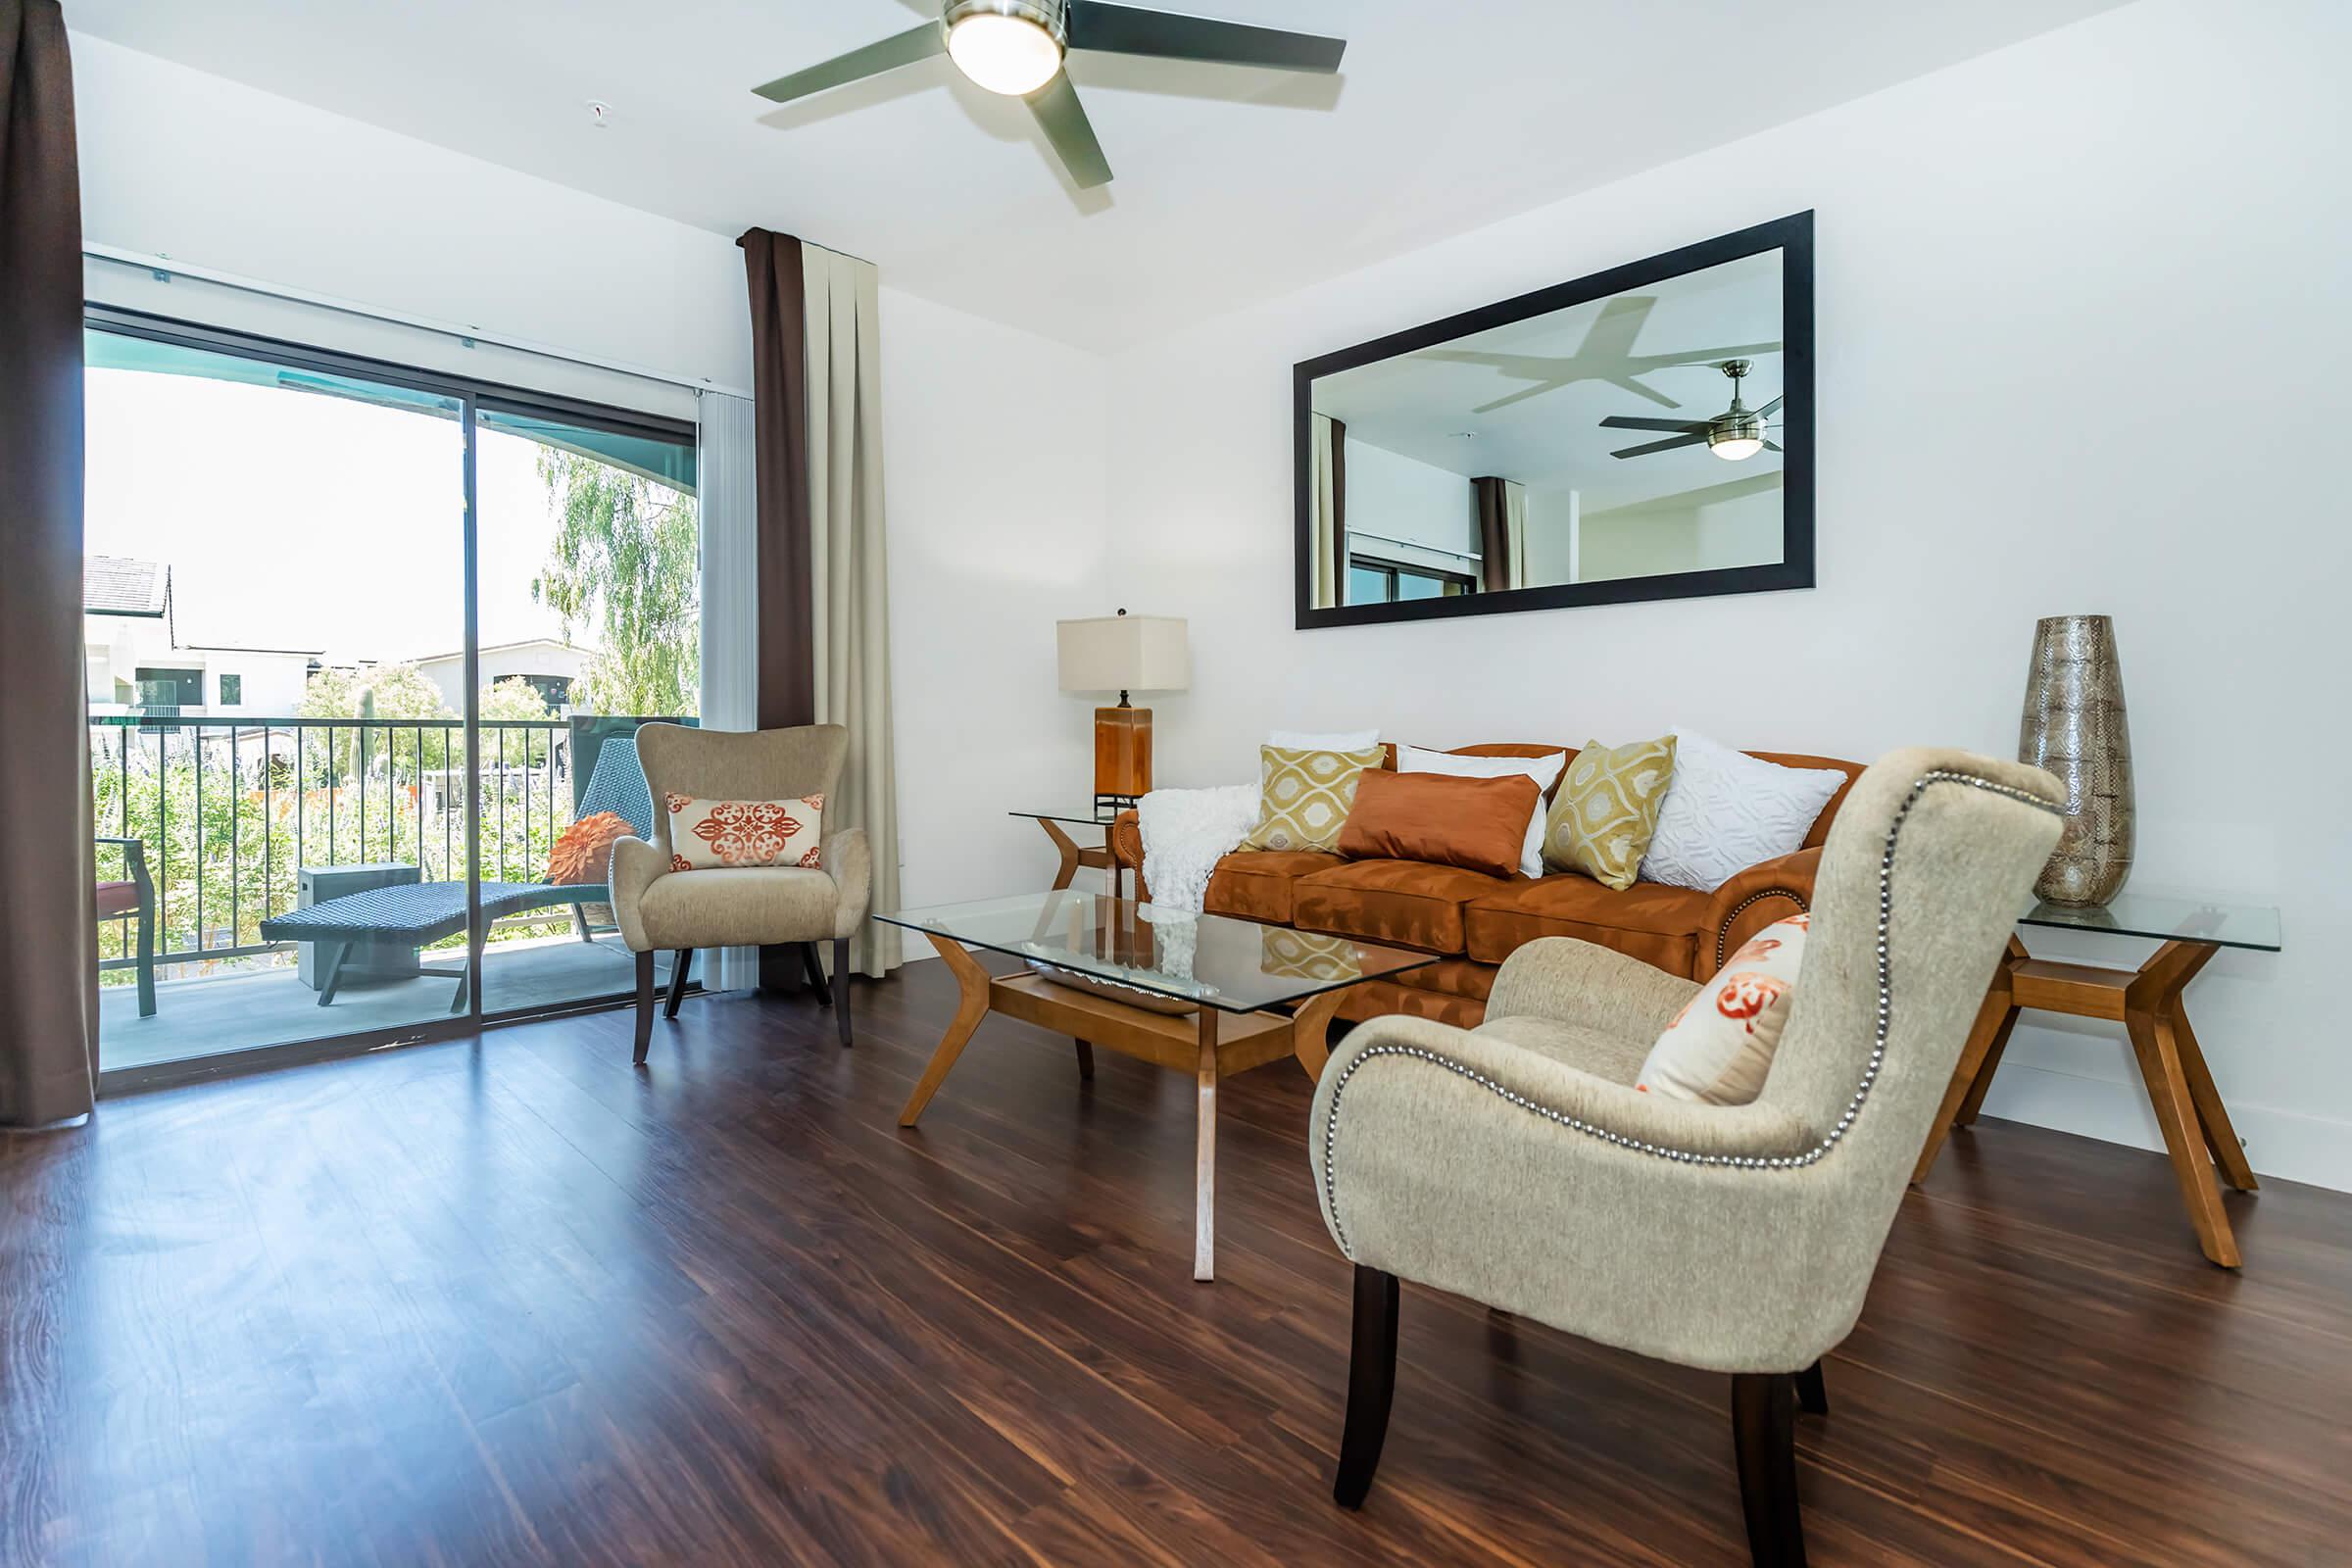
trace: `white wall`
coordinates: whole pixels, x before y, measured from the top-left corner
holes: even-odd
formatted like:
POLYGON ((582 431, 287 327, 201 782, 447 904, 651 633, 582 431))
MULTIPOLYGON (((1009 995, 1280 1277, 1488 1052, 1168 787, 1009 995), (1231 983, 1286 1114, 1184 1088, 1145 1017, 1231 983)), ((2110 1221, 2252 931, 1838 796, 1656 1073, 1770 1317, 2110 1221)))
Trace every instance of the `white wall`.
MULTIPOLYGON (((86 240, 724 386, 748 389, 752 379, 745 268, 731 237, 687 226, 79 34, 74 49, 86 240)), ((1041 879, 1055 862, 1036 825, 1006 818, 1010 808, 1082 800, 1092 787, 1088 703, 1054 691, 1052 620, 1109 609, 1103 527, 1103 361, 890 289, 885 273, 881 322, 898 755, 908 903, 991 894, 1041 879)), ((692 393, 479 350, 421 345, 416 335, 278 310, 190 280, 158 284, 141 272, 93 265, 93 298, 234 326, 294 319, 336 345, 692 416, 692 393)), ((759 220, 789 231, 793 215, 783 208, 759 220)))
POLYGON ((1450 572, 1477 574, 1478 564, 1462 556, 1479 550, 1472 487, 1467 477, 1349 437, 1345 443, 1346 476, 1346 519, 1350 538, 1350 552, 1450 572))
MULTIPOLYGON (((1113 363, 1109 514, 1119 529, 1112 580, 1137 608, 1193 618, 1194 689, 1158 702, 1160 770, 1171 784, 1243 780, 1265 728, 1373 725, 1413 741, 1630 739, 1687 723, 1733 744, 1871 758, 1899 744, 1939 741, 2013 756, 2028 644, 2038 614, 2106 611, 2117 617, 2138 766, 2139 884, 2280 905, 2289 947, 2281 956, 2225 954, 2190 992, 2200 1034, 2258 1170, 2352 1188, 2352 1051, 2344 1050, 2337 956, 2352 949, 2352 842, 2340 815, 2352 737, 2339 719, 2347 662, 2339 599, 2352 555, 2340 481, 2342 373, 2352 355, 2343 61, 2352 57, 2352 9, 2325 0, 2143 3, 1124 354, 1113 363), (1385 332, 1805 208, 1818 212, 1819 586, 1812 591, 1305 632, 1291 629, 1290 364, 1385 332)), ((2021 1028, 1990 1109, 2155 1148, 2154 1130, 2116 1030, 2089 1025, 2021 1028)), ((2138 962, 2146 944, 2035 938, 2035 951, 2138 962)))

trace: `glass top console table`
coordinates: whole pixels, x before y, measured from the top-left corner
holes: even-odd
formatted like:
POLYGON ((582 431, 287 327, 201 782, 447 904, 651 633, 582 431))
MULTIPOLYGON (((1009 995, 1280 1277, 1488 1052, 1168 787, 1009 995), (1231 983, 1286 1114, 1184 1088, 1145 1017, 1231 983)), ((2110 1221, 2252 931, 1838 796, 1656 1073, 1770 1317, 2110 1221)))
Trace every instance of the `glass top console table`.
POLYGON ((1098 808, 1090 805, 1067 808, 1009 811, 1009 815, 1036 820, 1059 855, 1059 867, 1052 888, 1056 891, 1069 888, 1076 870, 1082 866, 1106 870, 1113 899, 1123 894, 1123 871, 1111 847, 1111 829, 1119 813, 1118 808, 1098 808), (1073 840, 1062 824, 1099 827, 1103 835, 1101 846, 1082 846, 1073 840))
POLYGON ((2038 904, 2019 918, 2022 927, 2094 932, 2159 941, 2160 948, 2136 970, 2034 958, 2014 935, 1976 1022, 1912 1180, 1924 1180, 1951 1127, 1975 1122, 2020 1011, 2029 1008, 2123 1023, 2160 1126, 2189 1216, 2206 1258, 2222 1267, 2237 1268, 2242 1260, 2216 1181, 2245 1193, 2258 1186, 2185 1014, 2183 992, 2190 981, 2225 948, 2273 953, 2282 950, 2281 920, 2276 907, 2126 892, 2100 907, 2078 907, 2038 904))

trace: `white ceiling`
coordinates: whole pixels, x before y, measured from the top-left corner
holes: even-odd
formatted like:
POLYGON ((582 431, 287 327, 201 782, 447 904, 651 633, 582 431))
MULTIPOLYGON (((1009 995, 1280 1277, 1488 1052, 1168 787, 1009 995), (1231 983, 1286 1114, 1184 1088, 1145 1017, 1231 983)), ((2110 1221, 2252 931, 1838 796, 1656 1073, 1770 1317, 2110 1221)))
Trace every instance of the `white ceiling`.
POLYGON ((1724 142, 2109 8, 2120 0, 1973 0, 1967 5, 1894 5, 1878 0, 1180 0, 1172 8, 1346 36, 1350 44, 1339 78, 1077 54, 1071 68, 1117 177, 1104 191, 1076 193, 1051 158, 1022 104, 974 89, 943 58, 780 109, 753 97, 752 85, 901 29, 936 7, 911 0, 67 0, 70 23, 100 37, 730 236, 759 223, 875 260, 892 285, 1092 348, 1115 348, 1724 142), (611 102, 613 123, 592 129, 584 103, 611 102))

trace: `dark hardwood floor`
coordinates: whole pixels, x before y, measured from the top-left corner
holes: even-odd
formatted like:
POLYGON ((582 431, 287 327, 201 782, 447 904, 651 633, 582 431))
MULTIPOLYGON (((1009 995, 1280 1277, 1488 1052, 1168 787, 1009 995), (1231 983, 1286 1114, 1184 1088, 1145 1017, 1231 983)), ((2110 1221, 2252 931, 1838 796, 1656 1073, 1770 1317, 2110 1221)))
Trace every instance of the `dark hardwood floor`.
MULTIPOLYGON (((953 1006, 948 975, 925 962, 858 994, 859 1047, 846 1054, 807 1000, 693 999, 634 1073, 625 1012, 500 1031, 485 1038, 110 1102, 90 1128, 0 1145, 0 1561, 72 1564, 858 1562, 1742 1564, 1726 1380, 1658 1366, 1406 1286, 1396 1411, 1377 1486, 1360 1516, 1329 1501, 1346 1372, 1350 1275, 1318 1222, 1302 1146, 1309 1084, 1285 1062, 1221 1089, 1218 1283, 1191 1281, 1192 1084, 1108 1054, 1083 1088, 1069 1043, 991 1017, 914 1134, 894 1115, 953 1006)), ((1800 1481, 1818 1564, 2322 1564, 2352 1555, 2352 1198, 2280 1183, 2230 1203, 2248 1265, 2232 1276, 2201 1260, 2162 1157, 1992 1121, 1957 1135, 1925 1190, 1907 1198, 1860 1329, 1827 1363, 1831 1414, 1799 1424, 1800 1481)))

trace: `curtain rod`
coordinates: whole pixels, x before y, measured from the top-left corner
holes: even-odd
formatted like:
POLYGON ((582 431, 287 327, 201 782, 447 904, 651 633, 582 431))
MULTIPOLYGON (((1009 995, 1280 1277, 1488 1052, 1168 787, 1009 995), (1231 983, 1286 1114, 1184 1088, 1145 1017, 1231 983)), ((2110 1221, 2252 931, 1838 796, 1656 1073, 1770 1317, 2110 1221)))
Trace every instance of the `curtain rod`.
POLYGON ((1349 537, 1419 550, 1467 562, 1483 562, 1483 555, 1448 549, 1416 540, 1400 539, 1348 528, 1349 537))
POLYGON ((580 354, 526 339, 375 307, 179 262, 169 258, 103 244, 85 244, 81 254, 87 259, 147 271, 160 282, 183 277, 225 289, 297 304, 452 338, 468 348, 486 344, 554 361, 702 392, 709 391, 749 399, 752 393, 706 378, 691 377, 613 360, 580 354))

